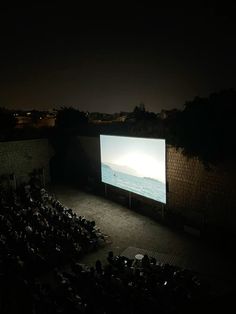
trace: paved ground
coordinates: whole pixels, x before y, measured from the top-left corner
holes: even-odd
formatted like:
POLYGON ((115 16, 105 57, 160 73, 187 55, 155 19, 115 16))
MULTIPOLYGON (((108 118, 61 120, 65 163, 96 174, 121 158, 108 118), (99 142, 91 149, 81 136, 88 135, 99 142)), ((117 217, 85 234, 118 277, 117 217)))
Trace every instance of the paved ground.
POLYGON ((108 251, 112 250, 116 254, 120 254, 131 247, 158 253, 167 256, 174 257, 177 262, 182 266, 196 270, 211 281, 213 287, 218 294, 232 289, 236 277, 235 266, 235 261, 230 252, 221 247, 190 235, 173 230, 149 218, 111 201, 102 197, 96 196, 74 188, 62 186, 55 186, 50 189, 56 198, 66 206, 71 208, 79 215, 85 216, 88 220, 95 220, 101 231, 107 235, 107 244, 99 250, 84 257, 82 262, 91 265, 98 259, 105 262, 108 251))

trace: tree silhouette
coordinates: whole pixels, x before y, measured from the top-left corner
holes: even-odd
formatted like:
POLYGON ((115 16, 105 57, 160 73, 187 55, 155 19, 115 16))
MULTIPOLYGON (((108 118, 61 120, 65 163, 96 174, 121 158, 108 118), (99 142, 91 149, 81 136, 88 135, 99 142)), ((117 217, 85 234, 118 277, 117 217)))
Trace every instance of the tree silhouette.
POLYGON ((45 115, 45 113, 41 111, 36 110, 32 110, 31 113, 31 120, 33 124, 37 124, 39 122, 40 118, 44 117, 45 115))
POLYGON ((76 109, 72 107, 61 107, 57 114, 55 126, 59 128, 69 128, 76 129, 82 127, 80 126, 85 126, 88 122, 88 118, 86 114, 86 113, 83 112, 76 109))
POLYGON ((183 148, 183 152, 190 157, 195 156, 202 160, 205 163, 214 163, 235 157, 234 149, 233 145, 234 141, 235 128, 234 115, 236 103, 236 92, 232 89, 231 89, 212 94, 207 98, 196 97, 191 101, 186 102, 184 110, 179 112, 169 125, 170 125, 171 142, 176 146, 183 148))
POLYGON ((14 128, 16 124, 16 119, 11 111, 6 109, 2 107, 0 107, 0 130, 8 130, 14 128))
POLYGON ((152 112, 147 111, 145 107, 144 103, 141 103, 137 106, 135 106, 133 112, 131 113, 131 117, 135 119, 137 121, 142 121, 146 120, 152 121, 150 120, 155 120, 157 116, 152 112))

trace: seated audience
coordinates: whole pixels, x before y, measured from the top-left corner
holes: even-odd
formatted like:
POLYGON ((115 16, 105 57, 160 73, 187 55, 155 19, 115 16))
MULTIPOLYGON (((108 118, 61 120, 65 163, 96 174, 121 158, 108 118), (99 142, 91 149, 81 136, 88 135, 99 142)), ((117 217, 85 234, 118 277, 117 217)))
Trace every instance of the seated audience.
POLYGON ((39 184, 32 179, 30 184, 21 186, 17 191, 1 191, 0 198, 0 313, 48 314, 60 313, 79 314, 106 313, 110 314, 115 313, 194 313, 208 296, 196 273, 170 265, 159 265, 155 259, 144 255, 141 263, 137 264, 132 260, 122 256, 115 256, 111 250, 108 254, 107 264, 103 265, 98 259, 93 268, 78 264, 81 256, 97 248, 104 238, 94 222, 75 214, 72 209, 65 207, 54 197, 48 194, 45 189, 40 188, 39 184))

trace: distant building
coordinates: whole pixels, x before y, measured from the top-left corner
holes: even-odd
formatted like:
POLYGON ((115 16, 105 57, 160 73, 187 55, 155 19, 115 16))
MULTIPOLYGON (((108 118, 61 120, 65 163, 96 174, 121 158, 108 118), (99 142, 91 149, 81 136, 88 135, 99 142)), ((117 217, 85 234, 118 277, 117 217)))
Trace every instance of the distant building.
POLYGON ((47 116, 42 118, 39 121, 33 125, 38 128, 44 127, 47 128, 53 127, 55 126, 55 122, 56 118, 54 117, 47 116))
POLYGON ((25 116, 17 114, 19 115, 15 116, 16 120, 16 126, 14 127, 18 128, 22 128, 31 126, 32 122, 32 121, 30 116, 25 116))
POLYGON ((128 113, 117 113, 111 114, 95 112, 91 112, 93 113, 89 113, 89 123, 100 124, 107 124, 119 122, 125 122, 127 118, 128 113))
POLYGON ((16 119, 16 128, 34 127, 35 128, 45 128, 54 127, 55 125, 56 114, 55 112, 45 111, 39 111, 33 110, 31 111, 19 111, 14 113, 14 115, 16 119))
POLYGON ((120 116, 118 117, 117 117, 116 121, 121 122, 125 122, 127 118, 127 116, 120 116))
POLYGON ((164 120, 171 117, 175 116, 179 110, 178 109, 166 110, 162 109, 159 115, 159 117, 163 120, 164 120))

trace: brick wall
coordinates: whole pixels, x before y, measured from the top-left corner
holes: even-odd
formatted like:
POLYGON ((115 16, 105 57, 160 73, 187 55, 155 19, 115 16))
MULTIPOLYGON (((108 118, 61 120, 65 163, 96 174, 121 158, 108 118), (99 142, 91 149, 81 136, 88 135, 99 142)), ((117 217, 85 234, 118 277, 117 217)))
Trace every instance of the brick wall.
MULTIPOLYGON (((193 226, 197 228, 202 228, 204 224, 209 227, 225 229, 229 231, 234 231, 236 226, 236 216, 235 212, 236 204, 235 190, 236 166, 233 164, 224 164, 213 167, 208 171, 201 162, 196 158, 189 159, 180 152, 171 146, 167 146, 167 175, 168 189, 166 210, 178 215, 184 217, 185 223, 193 226)), ((96 173, 100 173, 100 157, 99 138, 77 137, 77 140, 93 166, 96 173)))
POLYGON ((227 163, 219 165, 208 170, 204 166, 197 158, 189 159, 179 151, 172 147, 167 147, 167 179, 169 184, 168 207, 184 215, 192 222, 195 220, 196 224, 200 224, 204 222, 209 225, 221 228, 233 230, 236 224, 235 221, 236 216, 235 211, 236 205, 234 192, 236 169, 235 165, 227 163))
MULTIPOLYGON (((236 204, 235 189, 236 167, 234 164, 222 164, 212 168, 209 172, 197 158, 189 159, 179 151, 169 145, 167 148, 167 175, 168 189, 166 210, 183 217, 187 223, 200 228, 204 224, 218 228, 226 229, 233 232, 236 228, 236 204)), ((46 182, 50 182, 50 177, 49 162, 54 153, 47 139, 29 140, 5 142, 0 142, 0 175, 14 173, 16 177, 17 182, 27 180, 27 175, 35 169, 44 168, 46 182)), ((94 173, 98 178, 100 173, 100 146, 98 137, 75 137, 71 143, 67 152, 67 163, 71 163, 73 157, 73 166, 80 162, 81 155, 88 160, 89 164, 92 168, 90 174, 94 173)), ((70 168, 73 172, 74 166, 70 168)))

